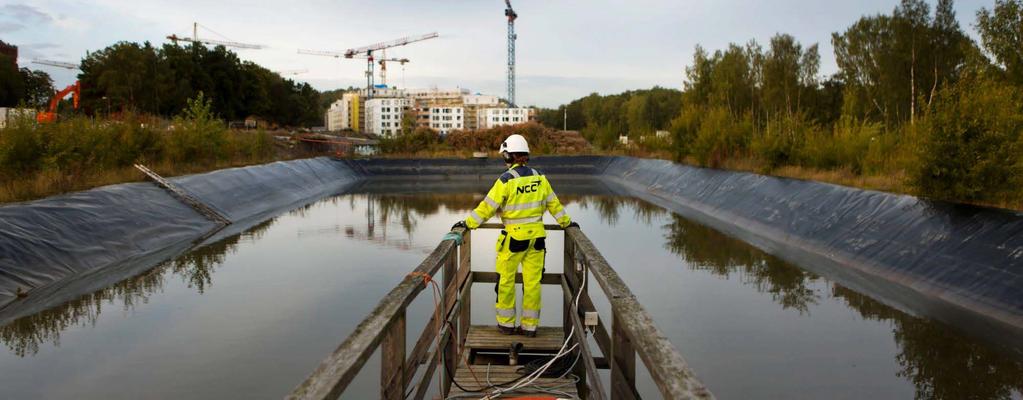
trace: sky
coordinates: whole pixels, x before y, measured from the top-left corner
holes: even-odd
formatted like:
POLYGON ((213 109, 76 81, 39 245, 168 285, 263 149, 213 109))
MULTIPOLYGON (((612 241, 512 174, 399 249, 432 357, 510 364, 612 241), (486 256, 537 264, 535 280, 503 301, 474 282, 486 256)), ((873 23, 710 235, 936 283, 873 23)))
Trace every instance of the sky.
MULTIPOLYGON (((298 54, 297 49, 338 51, 411 35, 439 32, 438 38, 388 50, 387 56, 411 59, 404 69, 393 64, 388 70, 388 84, 403 87, 467 88, 473 92, 503 96, 506 92, 507 26, 502 0, 294 0, 290 1, 104 0, 0 0, 0 40, 20 46, 19 65, 49 72, 59 89, 73 82, 77 72, 30 63, 34 58, 78 63, 89 51, 96 51, 119 41, 165 43, 167 35, 191 36, 193 22, 200 23, 199 37, 265 45, 264 49, 233 49, 240 57, 276 71, 309 70, 289 77, 322 90, 365 85, 365 61, 298 54)), ((519 17, 516 23, 517 104, 553 107, 592 93, 607 94, 656 86, 680 89, 697 43, 710 51, 754 39, 764 44, 776 33, 789 33, 805 45, 820 44, 822 76, 837 71, 830 39, 833 32, 843 31, 863 15, 892 12, 897 0, 822 1, 818 0, 512 0, 519 17)), ((964 31, 975 37, 975 14, 981 8, 991 8, 995 0, 957 0, 957 16, 964 31)))

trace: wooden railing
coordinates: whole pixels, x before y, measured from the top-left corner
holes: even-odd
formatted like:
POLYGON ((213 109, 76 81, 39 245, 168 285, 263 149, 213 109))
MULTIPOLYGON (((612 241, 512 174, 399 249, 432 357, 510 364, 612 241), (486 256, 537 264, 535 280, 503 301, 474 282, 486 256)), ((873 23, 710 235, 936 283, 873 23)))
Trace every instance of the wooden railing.
MULTIPOLYGON (((346 340, 320 364, 318 368, 287 397, 294 399, 334 399, 341 395, 377 348, 381 350, 380 399, 425 398, 437 368, 441 367, 443 393, 448 393, 452 380, 447 371, 455 371, 470 324, 470 298, 472 283, 497 283, 497 273, 471 270, 471 234, 462 228, 455 228, 464 241, 460 246, 453 240, 442 241, 422 263, 387 294, 346 340), (434 276, 441 271, 442 275, 441 317, 444 321, 442 330, 436 330, 436 314, 428 321, 410 353, 406 355, 406 309, 425 287, 423 275, 434 276), (439 346, 431 346, 440 334, 439 346), (414 382, 420 367, 426 367, 414 382)), ((564 310, 563 321, 566 334, 571 330, 582 354, 574 372, 581 379, 580 392, 583 398, 602 399, 628 399, 640 397, 636 389, 636 354, 642 360, 664 398, 681 399, 709 399, 714 397, 695 377, 679 353, 657 328, 640 303, 587 237, 576 227, 565 230, 565 272, 561 274, 543 274, 541 284, 563 287, 564 310), (612 323, 609 331, 601 318, 592 329, 595 341, 604 357, 594 357, 586 344, 585 329, 582 321, 586 312, 597 312, 588 294, 589 285, 584 285, 592 274, 611 304, 612 323), (611 373, 611 392, 605 391, 597 369, 609 369, 611 373), (573 312, 572 303, 581 290, 579 309, 573 312)), ((483 229, 502 228, 496 224, 484 224, 483 229)), ((548 225, 547 230, 562 230, 558 225, 548 225)))

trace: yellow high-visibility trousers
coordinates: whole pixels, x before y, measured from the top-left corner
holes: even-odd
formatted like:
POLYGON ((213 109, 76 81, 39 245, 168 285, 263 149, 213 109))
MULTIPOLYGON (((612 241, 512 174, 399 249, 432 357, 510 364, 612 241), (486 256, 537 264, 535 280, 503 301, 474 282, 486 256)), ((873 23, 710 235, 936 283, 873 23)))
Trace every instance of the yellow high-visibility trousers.
POLYGON ((516 275, 521 263, 523 278, 523 309, 521 321, 522 330, 535 331, 539 323, 541 303, 541 287, 540 282, 544 269, 546 249, 544 237, 521 241, 515 240, 502 231, 496 246, 497 252, 496 271, 499 275, 499 281, 495 288, 497 295, 497 301, 495 307, 497 324, 504 327, 512 328, 516 327, 515 290, 516 275))

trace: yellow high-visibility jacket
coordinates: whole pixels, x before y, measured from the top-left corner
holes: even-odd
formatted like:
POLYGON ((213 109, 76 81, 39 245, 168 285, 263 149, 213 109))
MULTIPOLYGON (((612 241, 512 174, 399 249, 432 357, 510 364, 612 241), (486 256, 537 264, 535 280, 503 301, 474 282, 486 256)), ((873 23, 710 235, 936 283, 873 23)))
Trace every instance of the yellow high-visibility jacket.
POLYGON ((470 229, 475 229, 497 213, 499 213, 506 230, 511 237, 517 240, 526 240, 546 236, 542 220, 544 212, 550 212, 561 227, 567 227, 571 222, 571 218, 566 214, 563 206, 558 199, 546 177, 534 169, 516 163, 496 181, 486 196, 464 221, 470 229))

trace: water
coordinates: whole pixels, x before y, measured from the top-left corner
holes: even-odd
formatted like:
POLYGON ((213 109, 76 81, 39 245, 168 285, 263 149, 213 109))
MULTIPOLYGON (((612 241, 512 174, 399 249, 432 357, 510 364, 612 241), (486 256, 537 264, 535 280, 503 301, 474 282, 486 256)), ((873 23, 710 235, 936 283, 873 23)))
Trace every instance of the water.
MULTIPOLYGON (((478 201, 486 187, 433 188, 401 182, 388 182, 363 188, 363 193, 330 198, 293 211, 95 293, 0 328, 0 398, 281 398, 311 372, 322 358, 334 349, 387 292, 431 251, 448 227, 478 201)), ((653 205, 637 200, 606 195, 594 182, 557 185, 569 212, 625 280, 697 374, 721 398, 897 398, 998 399, 1023 397, 1023 362, 1008 352, 963 335, 950 326, 906 314, 653 205)), ((475 231, 473 253, 475 270, 491 270, 496 231, 475 231)), ((374 356, 346 394, 351 398, 376 398, 378 362, 374 356)), ((473 291, 473 322, 492 323, 493 291, 483 283, 473 291)), ((409 308, 408 341, 415 341, 432 307, 427 291, 409 308)), ((560 288, 545 286, 542 324, 560 324, 560 288)), ((606 322, 609 318, 607 304, 596 287, 590 291, 606 322)), ((650 379, 640 380, 640 391, 649 398, 658 397, 650 379)), ((554 232, 550 241, 550 254, 561 254, 561 233, 554 232)), ((561 272, 560 256, 548 257, 548 272, 561 272)))

